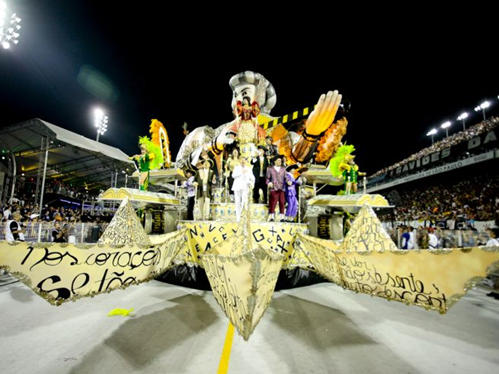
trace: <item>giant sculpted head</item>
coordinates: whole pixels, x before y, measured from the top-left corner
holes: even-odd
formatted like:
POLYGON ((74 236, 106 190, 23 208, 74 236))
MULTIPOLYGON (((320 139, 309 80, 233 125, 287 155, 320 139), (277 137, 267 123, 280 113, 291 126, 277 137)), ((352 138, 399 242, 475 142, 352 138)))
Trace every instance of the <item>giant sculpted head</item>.
POLYGON ((271 110, 276 104, 276 94, 273 85, 261 74, 250 71, 246 71, 235 75, 230 79, 229 84, 233 92, 232 104, 232 108, 234 111, 235 106, 238 101, 243 101, 243 97, 249 97, 250 102, 257 101, 262 113, 269 114, 271 110))

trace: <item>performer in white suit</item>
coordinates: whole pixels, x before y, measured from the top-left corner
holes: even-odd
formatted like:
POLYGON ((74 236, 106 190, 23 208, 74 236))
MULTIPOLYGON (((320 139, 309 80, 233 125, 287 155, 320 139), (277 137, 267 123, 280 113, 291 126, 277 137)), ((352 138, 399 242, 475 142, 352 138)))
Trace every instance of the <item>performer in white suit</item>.
POLYGON ((253 187, 255 182, 255 178, 251 167, 246 157, 240 157, 240 164, 235 166, 233 171, 232 176, 234 180, 233 184, 232 189, 234 193, 236 208, 236 213, 237 221, 241 220, 240 219, 242 210, 248 203, 248 196, 249 192, 253 187))

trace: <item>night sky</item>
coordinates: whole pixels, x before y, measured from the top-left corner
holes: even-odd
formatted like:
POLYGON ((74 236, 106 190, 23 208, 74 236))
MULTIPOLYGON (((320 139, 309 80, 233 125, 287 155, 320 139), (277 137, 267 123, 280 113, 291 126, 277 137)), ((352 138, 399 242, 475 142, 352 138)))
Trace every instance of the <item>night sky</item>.
MULTIPOLYGON (((212 4, 198 5, 186 4, 186 9, 173 8, 173 3, 145 1, 134 4, 114 1, 38 0, 9 0, 7 5, 22 18, 19 44, 8 50, 0 49, 0 127, 11 125, 37 117, 95 140, 92 109, 99 106, 109 115, 109 129, 99 140, 131 155, 138 152, 138 136, 147 135, 151 119, 159 119, 168 130, 173 156, 177 151, 183 138, 181 126, 186 121, 191 129, 205 125, 216 127, 232 120, 230 76, 250 69, 262 74, 273 84, 277 94, 277 103, 271 114, 277 117, 315 104, 322 93, 337 89, 351 102, 348 131, 343 140, 356 146, 357 164, 370 174, 403 159, 432 143, 426 132, 448 120, 453 121, 449 134, 463 128, 456 118, 465 110, 470 114, 466 126, 479 122, 483 116, 472 109, 485 100, 491 100, 492 105, 486 112, 487 116, 499 113, 499 81, 495 22, 488 22, 486 18, 494 13, 481 9, 477 27, 468 20, 459 23, 457 15, 444 17, 425 11, 404 11, 379 7, 363 8, 363 17, 342 17, 340 11, 285 8, 274 14, 268 9, 253 9, 257 3, 228 9, 212 4)), ((436 140, 446 133, 442 129, 436 140)))

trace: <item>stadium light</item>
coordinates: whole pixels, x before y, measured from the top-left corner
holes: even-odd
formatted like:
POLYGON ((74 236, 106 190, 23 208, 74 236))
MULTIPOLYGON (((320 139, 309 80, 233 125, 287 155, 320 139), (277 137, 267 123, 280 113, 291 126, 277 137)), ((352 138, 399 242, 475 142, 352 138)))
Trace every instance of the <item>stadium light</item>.
POLYGON ((434 128, 432 129, 425 135, 430 136, 431 136, 432 142, 433 145, 434 141, 434 136, 437 132, 438 131, 434 128))
POLYGON ((96 140, 98 143, 99 139, 99 136, 104 134, 107 130, 108 116, 106 116, 102 110, 98 108, 99 109, 95 109, 94 114, 94 124, 97 129, 97 135, 96 140))
POLYGON ((451 122, 449 121, 446 122, 441 125, 441 128, 446 130, 446 137, 448 137, 448 129, 451 125, 451 122))
POLYGON ((9 49, 12 44, 17 44, 19 40, 18 39, 20 35, 18 32, 22 26, 20 25, 21 19, 14 13, 9 17, 6 3, 4 1, 0 0, 0 45, 5 49, 9 49))
POLYGON ((490 106, 490 102, 486 101, 482 103, 478 106, 474 108, 476 109, 473 109, 478 112, 478 111, 482 110, 483 115, 483 119, 484 121, 486 120, 485 109, 489 107, 490 106))
POLYGON ((467 130, 466 129, 465 124, 465 120, 468 116, 468 113, 467 112, 463 112, 457 119, 457 120, 462 121, 463 127, 463 131, 467 130))

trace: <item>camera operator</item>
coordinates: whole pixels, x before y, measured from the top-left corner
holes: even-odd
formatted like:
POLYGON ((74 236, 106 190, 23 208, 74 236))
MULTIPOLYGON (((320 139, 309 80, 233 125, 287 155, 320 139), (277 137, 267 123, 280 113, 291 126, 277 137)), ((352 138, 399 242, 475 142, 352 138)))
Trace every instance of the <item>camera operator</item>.
POLYGON ((54 242, 61 243, 65 243, 66 241, 65 233, 61 226, 59 222, 55 222, 54 227, 52 231, 52 241, 54 242))

